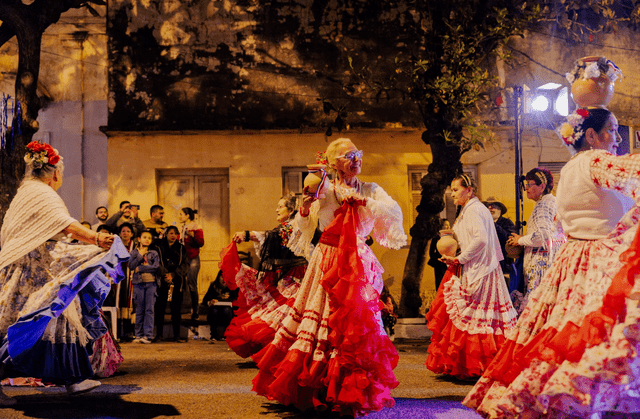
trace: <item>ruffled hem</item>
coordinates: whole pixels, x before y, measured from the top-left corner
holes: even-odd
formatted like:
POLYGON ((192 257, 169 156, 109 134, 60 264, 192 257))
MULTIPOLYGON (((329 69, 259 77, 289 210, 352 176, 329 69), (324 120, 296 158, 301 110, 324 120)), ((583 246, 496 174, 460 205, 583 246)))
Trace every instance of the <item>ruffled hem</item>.
MULTIPOLYGON (((398 357, 395 348, 383 331, 379 316, 381 304, 375 286, 381 279, 378 270, 368 271, 372 264, 363 265, 358 254, 358 239, 355 234, 357 219, 355 210, 362 201, 349 200, 336 213, 336 218, 323 234, 340 239, 337 247, 327 246, 322 240, 310 263, 313 269, 322 269, 322 275, 307 275, 304 279, 318 281, 322 288, 317 291, 328 296, 329 305, 328 318, 326 312, 316 312, 313 307, 304 310, 305 316, 322 316, 313 322, 319 324, 326 321, 328 332, 327 340, 320 339, 307 328, 281 329, 274 341, 254 356, 260 371, 253 382, 255 391, 259 394, 288 405, 293 405, 300 409, 332 410, 341 414, 359 416, 396 404, 389 392, 398 385, 392 370, 397 365, 398 357), (315 258, 322 256, 322 260, 317 266, 315 258)), ((316 294, 307 296, 314 300, 317 305, 321 299, 316 294)))
MULTIPOLYGON (((303 411, 312 409, 323 411, 328 408, 325 400, 323 379, 326 375, 327 360, 323 358, 317 359, 311 354, 297 350, 285 350, 274 345, 269 345, 253 357, 259 367, 260 371, 253 381, 253 391, 271 400, 275 400, 285 405, 292 405, 303 411)), ((320 346, 327 349, 327 343, 323 342, 320 346)), ((324 349, 321 353, 325 353, 324 349)))
POLYGON ((52 301, 44 302, 45 306, 21 317, 9 327, 0 354, 0 361, 6 362, 14 369, 30 376, 52 381, 72 382, 88 378, 94 375, 90 357, 93 352, 93 341, 107 333, 107 328, 101 317, 100 308, 110 289, 111 280, 117 283, 124 277, 121 262, 128 260, 130 256, 117 235, 109 252, 100 254, 84 264, 79 270, 68 279, 59 284, 52 301), (65 336, 67 321, 58 321, 62 314, 78 297, 78 306, 82 314, 82 325, 90 339, 89 342, 82 342, 80 332, 75 337, 69 336, 65 342, 53 342, 46 340, 45 333, 49 336, 57 336, 56 328, 63 327, 60 335, 65 336))
POLYGON ((462 379, 480 376, 491 362, 498 350, 506 342, 503 334, 471 334, 457 328, 450 318, 445 301, 444 292, 445 284, 449 281, 455 281, 457 277, 452 267, 446 272, 436 297, 427 314, 427 328, 433 332, 428 349, 428 356, 425 364, 428 369, 436 373, 451 375, 462 379))
POLYGON ((271 342, 275 336, 276 330, 260 319, 252 319, 247 312, 245 315, 233 319, 225 334, 225 338, 228 345, 237 355, 243 358, 247 358, 255 354, 271 342), (238 322, 234 322, 237 318, 238 322))
POLYGON ((256 280, 264 282, 264 294, 261 300, 252 307, 248 306, 238 310, 237 314, 232 320, 225 333, 225 337, 228 345, 236 354, 243 358, 251 356, 260 350, 266 345, 272 341, 277 330, 281 325, 281 321, 287 314, 295 299, 299 286, 295 279, 303 277, 306 270, 306 265, 291 268, 284 277, 290 283, 282 288, 275 285, 278 275, 274 272, 266 272, 259 276, 256 280))

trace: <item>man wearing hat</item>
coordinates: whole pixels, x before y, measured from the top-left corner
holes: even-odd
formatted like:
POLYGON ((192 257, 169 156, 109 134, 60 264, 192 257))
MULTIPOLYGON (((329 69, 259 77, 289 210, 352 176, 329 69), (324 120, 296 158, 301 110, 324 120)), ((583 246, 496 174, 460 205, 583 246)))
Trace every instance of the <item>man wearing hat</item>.
POLYGON ((507 257, 507 254, 505 250, 506 243, 512 232, 515 233, 515 225, 511 220, 503 216, 507 211, 506 205, 498 201, 493 197, 489 197, 484 203, 490 211, 494 222, 502 251, 503 252, 504 260, 500 262, 503 272, 507 277, 511 272, 511 264, 513 263, 513 259, 507 257))

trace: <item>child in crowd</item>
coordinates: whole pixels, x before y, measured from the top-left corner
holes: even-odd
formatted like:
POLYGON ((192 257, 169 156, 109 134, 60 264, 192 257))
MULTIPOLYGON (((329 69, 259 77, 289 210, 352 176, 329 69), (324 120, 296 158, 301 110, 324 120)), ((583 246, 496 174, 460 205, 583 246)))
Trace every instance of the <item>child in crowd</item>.
POLYGON ((160 263, 159 255, 156 251, 149 248, 152 242, 152 236, 150 232, 146 230, 140 234, 140 241, 137 247, 131 252, 131 256, 129 262, 129 268, 132 272, 133 299, 136 308, 135 331, 135 337, 134 342, 140 343, 149 344, 153 338, 154 318, 154 307, 156 299, 156 292, 160 282, 158 274, 160 263))

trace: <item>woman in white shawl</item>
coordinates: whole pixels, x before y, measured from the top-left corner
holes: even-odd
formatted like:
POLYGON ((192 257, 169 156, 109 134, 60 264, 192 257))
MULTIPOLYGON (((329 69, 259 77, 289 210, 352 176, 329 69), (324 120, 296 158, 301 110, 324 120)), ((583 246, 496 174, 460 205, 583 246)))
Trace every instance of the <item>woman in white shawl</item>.
POLYGON ((527 235, 512 233, 506 244, 513 246, 524 246, 523 272, 526 286, 524 297, 519 291, 512 292, 512 297, 516 311, 520 314, 526 305, 529 295, 539 284, 544 274, 551 265, 555 255, 561 244, 565 242, 566 238, 560 229, 556 227, 557 206, 555 196, 551 195, 554 185, 553 174, 544 168, 534 168, 525 175, 524 185, 528 198, 536 202, 535 206, 527 223, 527 235))
MULTIPOLYGON (((5 215, 0 233, 0 336, 2 343, 0 350, 0 378, 8 368, 16 373, 66 385, 70 394, 92 390, 101 383, 86 379, 93 376, 90 358, 92 342, 106 332, 106 326, 100 318, 99 310, 110 287, 110 277, 118 281, 120 262, 129 256, 119 239, 109 234, 95 232, 86 228, 70 216, 65 204, 56 192, 62 184, 63 164, 58 152, 49 145, 33 141, 27 145, 25 177, 5 215), (71 239, 93 244, 71 243, 71 239)), ((15 400, 0 394, 0 406, 15 404, 15 400)))

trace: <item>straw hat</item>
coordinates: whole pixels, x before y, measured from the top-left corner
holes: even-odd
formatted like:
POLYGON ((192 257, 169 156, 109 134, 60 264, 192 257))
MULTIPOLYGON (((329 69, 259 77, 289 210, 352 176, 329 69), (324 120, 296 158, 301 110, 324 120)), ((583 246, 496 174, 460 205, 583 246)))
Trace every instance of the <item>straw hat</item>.
POLYGON ((495 197, 489 197, 486 202, 484 200, 483 204, 488 207, 495 206, 493 207, 498 207, 501 211, 501 215, 504 215, 507 211, 507 209, 505 205, 497 200, 495 197))

